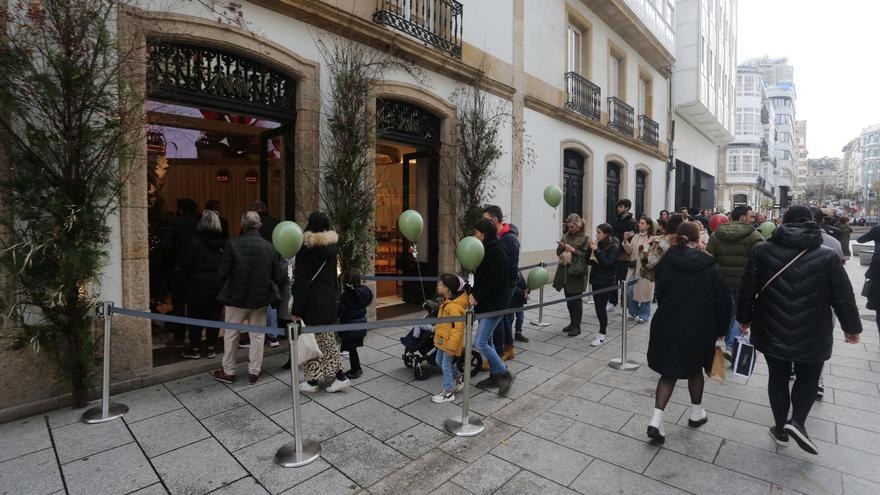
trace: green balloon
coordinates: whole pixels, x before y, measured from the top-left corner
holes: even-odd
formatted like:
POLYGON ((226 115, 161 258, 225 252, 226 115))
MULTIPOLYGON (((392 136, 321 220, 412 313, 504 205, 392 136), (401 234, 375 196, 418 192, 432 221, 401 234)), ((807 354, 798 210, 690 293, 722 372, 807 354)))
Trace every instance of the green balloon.
POLYGON ((303 231, 297 223, 290 221, 281 221, 274 229, 272 233, 272 241, 274 246, 281 256, 288 259, 293 257, 298 253, 302 246, 303 242, 303 231))
POLYGON ((776 226, 774 222, 768 221, 761 224, 758 229, 761 234, 765 240, 770 238, 770 237, 775 230, 776 226))
POLYGON ((400 214, 398 221, 398 226, 401 233, 411 242, 417 242, 422 232, 424 223, 421 214, 414 210, 407 210, 400 214))
POLYGON ((483 259, 485 252, 482 242, 474 236, 470 236, 464 238, 459 241, 456 251, 456 255, 459 261, 464 268, 470 271, 474 271, 479 266, 483 259))
POLYGON ((559 187, 554 185, 550 185, 545 188, 543 195, 545 200, 551 207, 555 208, 561 203, 562 199, 562 192, 559 187))
POLYGON ((527 278, 527 285, 530 290, 537 290, 546 285, 549 280, 549 272, 545 268, 541 267, 536 267, 529 271, 527 278))

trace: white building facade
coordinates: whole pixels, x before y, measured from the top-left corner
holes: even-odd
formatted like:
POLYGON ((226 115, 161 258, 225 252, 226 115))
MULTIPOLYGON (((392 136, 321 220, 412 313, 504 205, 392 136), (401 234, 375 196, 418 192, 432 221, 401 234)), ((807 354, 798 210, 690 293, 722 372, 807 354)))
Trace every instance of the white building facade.
POLYGON ((720 147, 732 141, 734 137, 734 95, 737 28, 737 0, 679 0, 676 4, 676 63, 674 68, 673 93, 675 132, 673 145, 675 184, 674 203, 676 207, 715 208, 719 178, 720 147))
MULTIPOLYGON (((880 183, 880 125, 874 125, 863 129, 860 136, 861 166, 861 173, 860 198, 863 204, 874 204, 877 197, 877 184, 880 183)), ((872 214, 876 213, 872 207, 872 214)))

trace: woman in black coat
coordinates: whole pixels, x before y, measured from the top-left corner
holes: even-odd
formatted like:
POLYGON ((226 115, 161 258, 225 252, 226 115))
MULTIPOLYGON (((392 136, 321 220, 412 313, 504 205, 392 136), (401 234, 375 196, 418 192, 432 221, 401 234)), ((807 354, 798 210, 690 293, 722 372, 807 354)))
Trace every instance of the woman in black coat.
MULTIPOLYGON (((474 285, 469 298, 470 303, 478 314, 509 309, 508 278, 507 252, 498 240, 495 224, 491 220, 483 219, 476 222, 474 236, 482 242, 484 247, 484 257, 474 274, 474 285)), ((490 368, 490 377, 477 383, 477 387, 486 388, 499 387, 498 396, 507 395, 514 378, 498 354, 492 342, 494 330, 503 316, 497 316, 488 318, 481 317, 478 324, 474 346, 488 360, 490 368)))
POLYGON ((730 292, 715 258, 697 248, 700 241, 700 227, 694 222, 684 222, 677 228, 678 242, 663 257, 656 267, 656 294, 658 309, 651 323, 648 356, 649 367, 660 375, 655 394, 655 408, 646 433, 654 442, 662 444, 665 440, 663 425, 664 412, 678 379, 687 379, 691 402, 688 425, 696 428, 706 423, 707 415, 701 405, 704 382, 703 370, 708 370, 711 365, 717 340, 727 335, 731 312, 730 292))
POLYGON ((865 243, 873 241, 875 246, 870 265, 865 275, 865 284, 868 286, 866 295, 867 299, 867 309, 875 311, 875 317, 878 324, 878 328, 880 328, 880 250, 876 249, 880 242, 880 226, 875 226, 869 231, 861 236, 857 240, 858 243, 865 243), (869 285, 868 281, 872 281, 869 285))
POLYGON ((843 329, 847 343, 858 343, 862 329, 852 287, 837 254, 830 249, 822 247, 822 229, 813 220, 809 208, 796 204, 785 213, 782 226, 776 229, 768 242, 759 243, 753 250, 738 296, 737 317, 743 334, 751 327, 751 341, 764 356, 769 370, 768 395, 775 422, 770 432, 779 445, 787 444, 788 436, 793 436, 801 448, 810 453, 817 454, 817 448, 809 438, 804 427, 805 421, 815 399, 824 361, 830 358, 832 350, 833 309, 843 329), (789 391, 789 384, 793 368, 796 379, 789 391), (791 421, 787 421, 791 409, 791 421))
MULTIPOLYGON (((336 323, 338 314, 337 257, 338 234, 330 229, 329 217, 321 212, 314 212, 309 216, 302 248, 295 258, 294 272, 292 318, 301 320, 307 325, 324 325, 336 323)), ((334 333, 315 333, 318 346, 322 353, 322 357, 302 363, 305 381, 300 384, 300 391, 305 392, 318 392, 320 383, 335 378, 331 384, 326 388, 327 392, 336 392, 350 386, 350 381, 342 370, 340 350, 334 333)))
MULTIPOLYGON (((616 286, 616 269, 618 256, 621 248, 618 239, 612 235, 613 230, 610 224, 605 223, 598 226, 595 240, 590 241, 589 248, 586 254, 592 266, 590 272, 589 278, 592 292, 616 286)), ((600 324, 600 330, 590 345, 594 347, 602 346, 606 338, 608 322, 608 311, 613 310, 615 306, 609 302, 615 298, 616 291, 609 290, 593 295, 595 311, 600 324)))
MULTIPOLYGON (((184 284, 187 315, 192 318, 219 321, 223 321, 223 304, 216 300, 221 286, 218 269, 223 259, 223 249, 227 239, 223 235, 219 216, 213 211, 205 210, 197 225, 196 234, 191 240, 191 248, 182 256, 181 273, 184 284)), ((190 349, 182 353, 184 358, 197 359, 201 358, 201 339, 203 327, 196 325, 188 325, 190 349)), ((205 354, 208 359, 216 357, 215 347, 219 333, 218 328, 204 328, 206 349, 205 354)))

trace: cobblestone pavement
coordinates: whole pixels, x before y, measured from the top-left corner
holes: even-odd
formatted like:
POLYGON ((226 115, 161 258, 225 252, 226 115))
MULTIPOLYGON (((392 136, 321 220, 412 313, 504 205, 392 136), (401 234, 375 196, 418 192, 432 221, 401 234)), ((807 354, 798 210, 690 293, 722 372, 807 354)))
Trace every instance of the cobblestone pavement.
MULTIPOLYGON (((598 327, 592 316, 578 339, 562 335, 559 329, 568 322, 562 305, 546 310, 547 328, 526 327, 531 343, 517 345, 520 353, 508 364, 518 376, 508 398, 475 389, 471 407, 485 420, 486 432, 474 438, 452 438, 442 429, 445 418, 461 410, 457 404, 434 405, 429 397, 440 389, 440 374, 418 382, 402 364, 399 339, 407 330, 394 327, 371 332, 361 353, 365 373, 350 389, 336 394, 319 393, 303 397, 304 437, 322 442, 322 458, 307 467, 286 470, 273 464, 274 451, 291 440, 289 373, 280 368, 285 356, 268 358, 265 379, 251 387, 245 379, 229 386, 214 381, 205 373, 115 396, 132 409, 123 419, 96 426, 77 422, 82 410, 62 410, 0 425, 0 494, 205 494, 431 493, 436 494, 606 493, 623 494, 880 494, 880 347, 873 315, 858 296, 865 329, 860 345, 845 345, 836 329, 834 355, 824 368, 825 400, 815 404, 807 425, 821 452, 818 457, 805 454, 795 445, 778 449, 766 432, 772 421, 766 394, 767 368, 761 360, 750 380, 731 378, 724 384, 707 383, 704 402, 710 421, 698 430, 687 428, 688 394, 682 382, 667 409, 667 442, 661 449, 646 442, 645 431, 657 377, 646 365, 633 372, 614 371, 606 362, 620 353, 620 317, 614 319, 607 343, 599 349, 588 346, 598 327)), ((630 357, 645 362, 649 326, 636 325, 629 334, 630 357)), ((859 293, 865 269, 852 260, 847 268, 859 293)), ((592 305, 586 305, 585 315, 593 315, 592 305)))

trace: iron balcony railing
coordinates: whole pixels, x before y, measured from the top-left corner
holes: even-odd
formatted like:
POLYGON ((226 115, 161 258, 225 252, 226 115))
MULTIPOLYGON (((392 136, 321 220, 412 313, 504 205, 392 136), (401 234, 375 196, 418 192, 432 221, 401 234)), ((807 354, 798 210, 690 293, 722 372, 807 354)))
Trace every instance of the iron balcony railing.
POLYGON ((463 7, 460 2, 453 0, 378 0, 378 6, 373 18, 374 22, 386 25, 403 32, 447 53, 458 59, 462 57, 462 27, 463 7))
POLYGON ((655 121, 645 115, 639 115, 639 139, 650 146, 657 148, 659 144, 659 124, 655 121))
POLYGON ((634 117, 634 109, 618 98, 616 97, 608 97, 609 117, 608 126, 629 137, 633 137, 634 117))
POLYGON ((566 108, 584 115, 597 122, 600 120, 600 88, 596 85, 579 74, 575 72, 569 72, 565 74, 567 93, 567 97, 565 105, 566 108))

